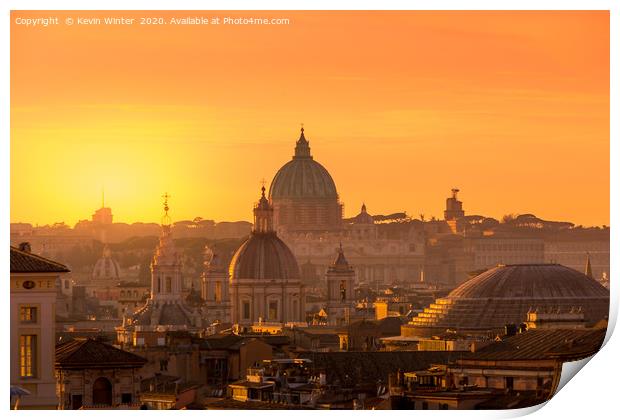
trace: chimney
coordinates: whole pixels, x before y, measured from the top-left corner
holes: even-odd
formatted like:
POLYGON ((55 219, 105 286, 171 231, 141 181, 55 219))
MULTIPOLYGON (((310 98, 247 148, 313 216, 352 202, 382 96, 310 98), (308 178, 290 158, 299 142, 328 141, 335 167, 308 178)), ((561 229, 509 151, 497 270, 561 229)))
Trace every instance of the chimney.
POLYGON ((505 336, 512 336, 516 335, 517 331, 517 326, 514 324, 510 323, 505 325, 505 336))
POLYGON ((31 246, 29 242, 21 242, 18 247, 20 251, 28 253, 31 253, 31 246))

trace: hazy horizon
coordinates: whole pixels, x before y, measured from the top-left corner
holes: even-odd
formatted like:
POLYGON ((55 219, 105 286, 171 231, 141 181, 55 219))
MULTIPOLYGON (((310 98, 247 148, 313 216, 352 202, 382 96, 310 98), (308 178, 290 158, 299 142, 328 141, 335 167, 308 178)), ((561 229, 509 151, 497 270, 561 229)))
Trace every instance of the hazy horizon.
MULTIPOLYGON (((258 199, 263 177, 268 185, 278 169, 290 159, 303 122, 314 158, 332 174, 348 218, 357 214, 364 201, 372 215, 406 211, 409 216, 441 217, 451 188, 460 188, 466 214, 479 214, 500 219, 506 213, 532 213, 543 219, 567 221, 586 226, 609 225, 609 13, 605 11, 489 11, 335 12, 251 12, 253 16, 286 17, 293 23, 285 26, 155 26, 137 27, 85 25, 28 28, 11 23, 11 222, 47 224, 63 221, 72 226, 79 220, 86 219, 100 206, 102 186, 117 222, 158 221, 161 215, 161 194, 171 193, 171 216, 178 221, 200 216, 220 221, 252 220, 252 204, 258 199)), ((89 16, 132 16, 142 12, 91 12, 89 16)), ((13 16, 44 16, 47 12, 13 12, 13 16)), ((247 16, 249 12, 217 12, 211 15, 247 16)), ((161 15, 186 17, 189 12, 157 12, 161 15)), ((62 19, 73 12, 53 12, 62 19)))

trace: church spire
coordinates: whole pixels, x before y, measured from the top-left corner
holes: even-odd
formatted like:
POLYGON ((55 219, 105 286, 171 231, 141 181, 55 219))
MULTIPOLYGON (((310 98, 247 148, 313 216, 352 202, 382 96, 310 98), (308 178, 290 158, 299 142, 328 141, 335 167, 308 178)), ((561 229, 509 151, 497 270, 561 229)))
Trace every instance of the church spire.
POLYGON ((338 254, 335 260, 334 259, 333 267, 336 268, 340 268, 349 269, 349 265, 344 254, 342 243, 340 243, 339 246, 338 250, 338 254))
POLYGON ((589 253, 587 253, 587 258, 585 271, 585 275, 591 278, 595 278, 593 276, 591 262, 589 253))
POLYGON ((295 150, 295 154, 294 158, 312 158, 310 151, 309 143, 306 139, 304 133, 304 128, 302 123, 300 136, 296 144, 295 150))
POLYGON ((163 204, 164 214, 162 217, 162 226, 170 226, 171 224, 171 220, 169 215, 168 214, 169 211, 168 200, 171 196, 166 192, 162 197, 164 200, 163 204))

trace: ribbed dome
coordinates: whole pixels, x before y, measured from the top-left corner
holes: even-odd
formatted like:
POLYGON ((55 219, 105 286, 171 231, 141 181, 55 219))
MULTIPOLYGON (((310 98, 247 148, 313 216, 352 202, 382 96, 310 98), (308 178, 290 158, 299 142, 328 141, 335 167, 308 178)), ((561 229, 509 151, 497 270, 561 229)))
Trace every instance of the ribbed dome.
POLYGON ((609 306, 609 291, 595 281, 579 271, 557 264, 525 264, 500 266, 489 270, 467 281, 450 293, 447 297, 438 299, 403 327, 403 335, 426 335, 440 333, 449 329, 464 332, 480 331, 478 332, 500 331, 507 323, 519 324, 525 321, 528 311, 549 311, 563 313, 578 311, 584 313, 584 322, 591 324, 608 316, 609 306))
POLYGON ((609 292, 597 282, 578 271, 568 267, 557 264, 529 264, 527 265, 513 265, 499 266, 486 271, 464 283, 449 294, 448 298, 562 298, 585 297, 609 297, 609 292))
POLYGON ((293 254, 286 244, 273 232, 253 232, 249 239, 245 241, 235 253, 231 261, 229 269, 230 278, 233 280, 238 279, 279 279, 284 280, 301 278, 297 262, 293 254))
POLYGON ((272 181, 269 191, 269 199, 288 198, 324 198, 337 199, 338 196, 335 184, 329 173, 321 164, 314 160, 310 154, 309 144, 305 137, 302 129, 300 138, 297 142, 293 159, 284 165, 276 174, 272 181))

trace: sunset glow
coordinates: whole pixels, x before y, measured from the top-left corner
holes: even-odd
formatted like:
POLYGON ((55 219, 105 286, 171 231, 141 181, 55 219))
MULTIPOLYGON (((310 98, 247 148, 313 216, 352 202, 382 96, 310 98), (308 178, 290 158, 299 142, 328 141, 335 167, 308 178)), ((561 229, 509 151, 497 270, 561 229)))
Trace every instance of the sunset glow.
MULTIPOLYGON (((363 201, 373 215, 405 211, 412 216, 440 217, 451 188, 459 187, 466 212, 500 218, 507 213, 533 213, 542 218, 591 225, 609 225, 609 12, 358 12, 217 12, 147 12, 154 16, 256 16, 290 18, 290 25, 146 26, 67 26, 29 27, 15 24, 15 16, 42 17, 47 12, 13 12, 11 28, 11 222, 49 223, 87 219, 101 203, 101 189, 105 188, 106 202, 118 222, 157 221, 161 215, 161 194, 170 192, 172 220, 201 217, 219 220, 251 220, 252 203, 258 199, 261 178, 269 180, 291 156, 303 122, 313 155, 333 175, 347 217, 357 214, 363 201)), ((146 12, 53 12, 61 18, 81 16, 143 16, 146 12)))

